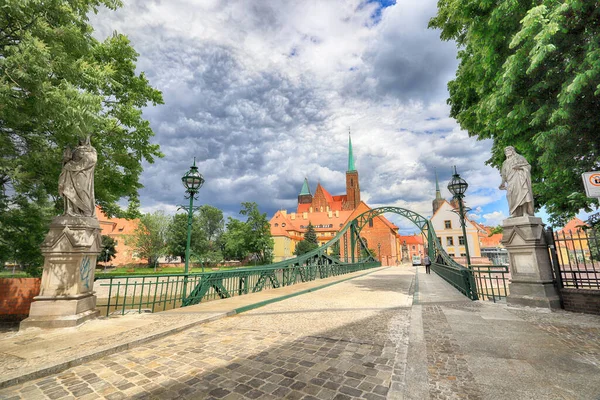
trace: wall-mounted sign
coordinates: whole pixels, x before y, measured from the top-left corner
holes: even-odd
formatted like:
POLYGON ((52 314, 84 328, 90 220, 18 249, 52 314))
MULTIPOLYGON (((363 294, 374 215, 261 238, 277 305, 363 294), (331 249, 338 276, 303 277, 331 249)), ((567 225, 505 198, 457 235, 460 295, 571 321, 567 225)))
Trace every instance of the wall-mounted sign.
POLYGON ((582 174, 582 176, 587 196, 592 197, 600 198, 600 171, 593 172, 587 172, 582 174))

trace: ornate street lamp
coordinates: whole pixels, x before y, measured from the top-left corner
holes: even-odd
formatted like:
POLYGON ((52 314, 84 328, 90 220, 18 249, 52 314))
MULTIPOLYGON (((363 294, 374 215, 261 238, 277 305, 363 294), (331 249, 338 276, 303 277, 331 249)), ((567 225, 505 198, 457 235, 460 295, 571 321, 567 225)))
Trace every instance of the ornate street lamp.
POLYGON ((188 278, 190 253, 191 235, 193 219, 193 212, 199 207, 194 207, 193 204, 194 199, 198 200, 196 196, 205 181, 203 177, 199 172, 196 166, 194 157, 194 162, 190 169, 181 179, 187 194, 185 198, 190 200, 189 206, 179 206, 188 211, 187 234, 187 238, 185 258, 184 281, 183 294, 182 301, 184 301, 186 297, 188 278))
POLYGON ((459 207, 458 214, 459 216, 463 234, 466 255, 467 267, 470 268, 471 261, 468 246, 468 239, 466 233, 466 229, 465 216, 466 210, 463 203, 464 194, 467 190, 468 186, 467 182, 457 173, 456 166, 454 166, 454 173, 450 182, 449 182, 447 187, 454 197, 458 202, 459 207))

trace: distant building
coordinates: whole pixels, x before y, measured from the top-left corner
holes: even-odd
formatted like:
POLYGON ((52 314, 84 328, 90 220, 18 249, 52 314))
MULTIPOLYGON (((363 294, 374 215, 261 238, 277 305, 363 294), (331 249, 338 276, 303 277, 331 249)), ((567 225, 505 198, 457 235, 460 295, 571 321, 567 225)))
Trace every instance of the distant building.
MULTIPOLYGON (((285 210, 278 210, 270 220, 272 238, 274 239, 274 261, 280 261, 295 257, 294 253, 297 243, 303 239, 307 227, 310 222, 315 228, 319 245, 322 245, 330 240, 348 223, 362 213, 367 211, 371 208, 361 201, 361 197, 358 171, 355 166, 351 138, 349 138, 348 147, 348 168, 346 172, 346 194, 332 195, 318 182, 313 196, 307 178, 305 178, 299 194, 296 212, 289 212, 285 210)), ((382 262, 386 265, 396 264, 400 255, 400 251, 397 232, 398 228, 383 216, 378 216, 362 230, 361 235, 367 242, 369 248, 375 251, 377 257, 381 256, 382 262)), ((343 254, 343 244, 339 243, 343 254)))
POLYGON ((461 259, 466 257, 466 251, 465 242, 468 246, 472 263, 476 257, 480 259, 481 255, 479 237, 480 233, 480 229, 479 225, 471 221, 465 215, 465 222, 466 238, 464 237, 458 213, 455 212, 457 208, 457 204, 449 202, 442 198, 439 187, 438 179, 436 173, 436 196, 432 203, 433 215, 431 218, 431 222, 436 233, 439 241, 446 252, 452 257, 461 259))
POLYGON ((562 263, 567 264, 571 262, 576 262, 591 261, 591 255, 587 237, 587 232, 583 229, 588 226, 585 222, 575 217, 568 222, 564 227, 556 232, 556 247, 558 251, 558 255, 562 263))
MULTIPOLYGON (((133 263, 138 263, 142 260, 134 256, 133 250, 125 242, 126 237, 133 234, 139 223, 139 219, 108 218, 104 213, 99 206, 96 206, 96 214, 100 224, 102 235, 106 235, 117 241, 116 250, 116 257, 109 263, 116 266, 120 266, 133 263)), ((97 261, 102 262, 102 260, 97 261)))
POLYGON ((402 236, 402 235, 398 238, 401 248, 406 248, 406 255, 402 249, 401 256, 401 260, 410 262, 412 260, 412 256, 421 256, 421 257, 425 255, 425 249, 423 236, 420 234, 414 234, 412 235, 402 236))

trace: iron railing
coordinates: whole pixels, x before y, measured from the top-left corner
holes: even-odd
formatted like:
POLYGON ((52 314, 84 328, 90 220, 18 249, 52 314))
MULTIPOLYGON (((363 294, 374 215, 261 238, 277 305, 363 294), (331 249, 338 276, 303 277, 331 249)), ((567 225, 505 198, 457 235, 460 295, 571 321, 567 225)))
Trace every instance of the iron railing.
POLYGON ((445 264, 437 262, 432 262, 431 269, 437 274, 453 286, 471 300, 478 300, 476 286, 472 273, 464 267, 456 263, 449 263, 445 264))
POLYGON ((510 278, 510 274, 508 266, 504 265, 471 265, 470 268, 474 276, 476 283, 478 298, 481 300, 486 300, 496 302, 506 298, 508 294, 508 286, 507 284, 510 278))
POLYGON ((373 268, 380 266, 379 262, 371 261, 351 264, 326 264, 275 266, 237 269, 233 270, 190 274, 161 274, 141 276, 120 276, 98 279, 95 284, 98 298, 97 306, 106 316, 118 314, 165 311, 171 309, 200 303, 200 302, 237 296, 325 278, 373 268), (186 291, 189 295, 183 298, 185 277, 188 281, 186 291))
POLYGON ((548 236, 549 240, 550 253, 553 264, 554 277, 560 287, 583 289, 600 289, 600 233, 597 229, 580 229, 554 232, 548 236))

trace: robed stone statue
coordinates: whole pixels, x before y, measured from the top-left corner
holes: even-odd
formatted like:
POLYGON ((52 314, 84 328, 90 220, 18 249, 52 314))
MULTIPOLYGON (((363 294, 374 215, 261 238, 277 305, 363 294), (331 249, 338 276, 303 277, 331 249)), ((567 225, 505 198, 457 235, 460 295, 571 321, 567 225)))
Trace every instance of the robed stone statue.
POLYGON ((63 156, 63 166, 61 174, 59 178, 59 194, 63 197, 64 203, 64 215, 75 216, 95 217, 94 175, 94 172, 97 161, 97 153, 90 143, 90 136, 85 139, 80 139, 77 147, 72 150, 68 147, 65 150, 63 156))
POLYGON ((532 187, 531 180, 531 166, 524 157, 518 154, 513 146, 506 146, 505 151, 506 159, 502 165, 501 170, 502 182, 498 189, 507 190, 507 198, 509 207, 510 217, 530 216, 534 216, 534 208, 532 187))

